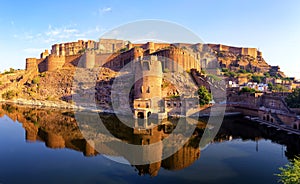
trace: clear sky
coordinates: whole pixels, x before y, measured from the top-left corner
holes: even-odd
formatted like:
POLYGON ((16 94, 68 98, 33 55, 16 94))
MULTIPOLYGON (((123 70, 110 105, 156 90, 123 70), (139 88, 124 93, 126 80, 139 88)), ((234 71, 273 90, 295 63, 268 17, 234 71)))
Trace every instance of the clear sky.
POLYGON ((171 0, 134 1, 114 0, 88 0, 56 1, 58 0, 44 1, 40 0, 32 1, 28 0, 24 1, 1 0, 0 9, 0 72, 11 67, 16 68, 25 69, 25 57, 39 57, 39 54, 45 49, 50 49, 52 44, 61 42, 74 41, 81 39, 98 39, 104 32, 123 24, 138 20, 147 19, 156 19, 175 22, 191 30, 195 33, 206 43, 219 43, 236 46, 251 47, 259 48, 263 53, 265 60, 272 65, 279 65, 286 74, 300 78, 300 0, 294 0, 287 1, 277 0, 208 0, 204 1, 198 0, 187 0, 183 1, 171 0))

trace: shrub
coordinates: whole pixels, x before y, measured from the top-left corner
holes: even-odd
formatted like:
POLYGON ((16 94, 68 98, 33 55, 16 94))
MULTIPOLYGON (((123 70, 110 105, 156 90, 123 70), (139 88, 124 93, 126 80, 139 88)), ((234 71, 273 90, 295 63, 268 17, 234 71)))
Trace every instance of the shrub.
POLYGON ((284 167, 280 167, 279 170, 282 172, 279 174, 275 174, 280 178, 279 181, 280 182, 284 184, 294 184, 299 183, 300 179, 300 158, 298 157, 296 157, 289 163, 284 167))
POLYGON ((41 77, 45 77, 46 75, 46 73, 44 71, 42 74, 41 72, 39 76, 41 77))
POLYGON ((241 69, 237 72, 241 73, 245 73, 243 74, 247 73, 247 71, 243 69, 241 69))
POLYGON ((16 92, 12 90, 10 90, 2 94, 2 98, 6 99, 7 100, 13 99, 16 95, 16 92))
POLYGON ((40 78, 39 77, 35 77, 32 81, 32 84, 39 84, 40 80, 40 78))
POLYGON ((228 72, 230 71, 226 68, 222 68, 221 71, 224 72, 228 72))
POLYGON ((271 77, 269 73, 267 72, 265 72, 264 75, 266 78, 270 78, 271 77))
POLYGON ((255 93, 256 92, 255 89, 254 89, 247 87, 243 87, 240 91, 240 93, 246 93, 244 92, 251 93, 255 93))
POLYGON ((254 82, 261 83, 264 77, 255 75, 252 76, 252 81, 254 82))
POLYGON ((294 89, 292 93, 288 95, 285 99, 286 102, 290 108, 300 108, 300 88, 296 89, 294 89))
POLYGON ((118 51, 123 52, 128 51, 128 48, 126 47, 124 48, 122 48, 118 51))
POLYGON ((238 74, 232 71, 230 71, 223 74, 226 76, 231 77, 236 77, 237 75, 238 74))
POLYGON ((211 94, 204 86, 200 86, 198 90, 199 99, 199 103, 201 106, 204 105, 209 104, 212 99, 212 95, 211 94))

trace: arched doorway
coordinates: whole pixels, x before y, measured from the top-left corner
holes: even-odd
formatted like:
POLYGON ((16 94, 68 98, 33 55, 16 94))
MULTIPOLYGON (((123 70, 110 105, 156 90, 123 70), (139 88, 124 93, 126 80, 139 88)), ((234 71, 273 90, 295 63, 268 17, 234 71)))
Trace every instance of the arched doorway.
POLYGON ((297 126, 297 124, 294 124, 293 127, 294 129, 298 129, 297 126))
POLYGON ((144 119, 144 113, 142 112, 138 112, 137 115, 138 118, 143 119, 144 119))
POLYGON ((271 116, 267 115, 267 121, 270 121, 270 117, 271 116))
POLYGON ((148 112, 147 115, 147 117, 150 117, 151 113, 152 112, 148 112))

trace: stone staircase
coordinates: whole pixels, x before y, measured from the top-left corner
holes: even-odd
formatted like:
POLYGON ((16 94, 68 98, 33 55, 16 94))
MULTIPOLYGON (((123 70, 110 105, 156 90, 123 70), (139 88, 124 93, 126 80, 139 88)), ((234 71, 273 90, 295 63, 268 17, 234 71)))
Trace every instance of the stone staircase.
POLYGON ((281 120, 276 113, 271 113, 271 116, 276 120, 274 121, 281 125, 284 124, 281 120))

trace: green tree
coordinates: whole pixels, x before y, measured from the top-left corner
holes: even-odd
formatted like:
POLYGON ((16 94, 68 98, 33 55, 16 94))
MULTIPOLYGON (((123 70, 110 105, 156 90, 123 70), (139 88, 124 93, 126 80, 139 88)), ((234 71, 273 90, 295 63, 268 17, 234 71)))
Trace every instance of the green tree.
POLYGON ((118 51, 123 52, 128 51, 128 48, 126 47, 122 48, 118 51))
POLYGON ((271 91, 272 91, 274 87, 273 83, 268 83, 268 90, 271 91))
POLYGON ((221 71, 223 72, 227 72, 230 71, 226 68, 222 68, 221 71))
POLYGON ((228 75, 225 76, 236 77, 237 75, 237 73, 233 72, 234 71, 230 71, 229 70, 228 75))
POLYGON ((290 108, 300 108, 300 88, 296 88, 298 89, 294 89, 292 93, 288 95, 285 99, 286 102, 290 108))
POLYGON ((261 83, 263 78, 263 77, 255 75, 252 76, 252 81, 254 82, 261 83))
POLYGON ((265 72, 264 75, 266 78, 270 78, 271 77, 269 73, 267 72, 265 72))
POLYGON ((248 72, 244 69, 239 69, 240 70, 237 72, 242 73, 244 74, 248 72))
POLYGON ((203 105, 210 104, 208 103, 212 100, 212 96, 211 93, 207 90, 205 86, 200 86, 198 90, 199 99, 199 103, 201 106, 203 105))
POLYGON ((254 89, 247 87, 243 87, 240 91, 240 93, 245 93, 246 92, 251 93, 255 93, 255 89, 254 89))
POLYGON ((280 92, 288 92, 288 89, 284 86, 280 84, 276 84, 273 88, 273 91, 280 92))
POLYGON ((298 157, 297 157, 293 159, 293 160, 283 167, 281 167, 278 169, 282 172, 280 174, 276 174, 279 178, 279 182, 283 183, 284 184, 299 184, 300 182, 300 158, 298 157))

